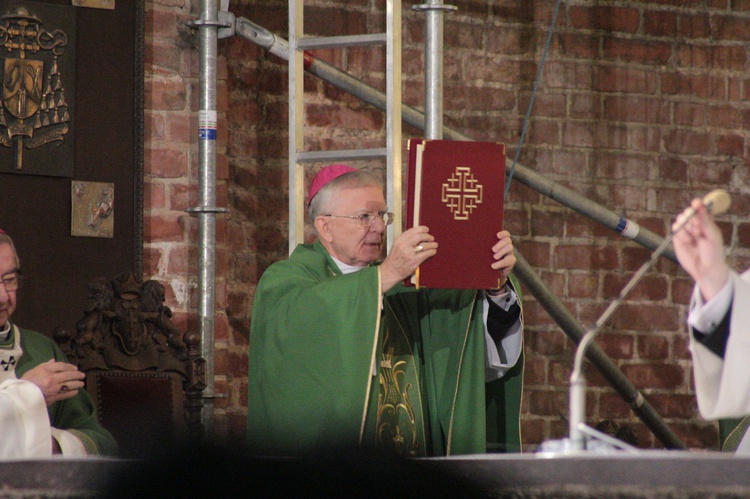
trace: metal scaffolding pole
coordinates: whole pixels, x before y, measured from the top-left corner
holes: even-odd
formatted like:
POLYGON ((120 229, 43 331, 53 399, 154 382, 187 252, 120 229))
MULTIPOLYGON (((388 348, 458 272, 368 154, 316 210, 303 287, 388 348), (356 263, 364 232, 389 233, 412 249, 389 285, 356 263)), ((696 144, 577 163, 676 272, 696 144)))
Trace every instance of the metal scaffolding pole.
POLYGON ((191 24, 198 28, 199 36, 200 65, 199 86, 199 159, 200 163, 199 182, 199 206, 186 210, 197 216, 199 221, 198 290, 198 308, 202 355, 206 361, 205 371, 206 385, 204 392, 204 410, 202 414, 202 424, 210 437, 213 433, 215 385, 214 380, 215 286, 215 264, 216 214, 227 212, 225 208, 216 208, 216 149, 217 127, 216 93, 217 53, 218 28, 227 25, 219 22, 217 0, 201 0, 201 18, 191 24))
MULTIPOLYGON (((517 163, 514 178, 518 181, 639 243, 652 250, 659 246, 663 238, 645 229, 641 229, 633 222, 561 185, 549 180, 517 163)), ((623 374, 600 349, 589 348, 586 358, 596 366, 652 432, 668 448, 684 449, 685 446, 623 374)), ((531 290, 535 297, 566 334, 577 344, 584 334, 584 329, 571 315, 562 302, 550 292, 525 259, 517 252, 518 261, 514 271, 525 285, 531 290)), ((386 109, 386 98, 382 91, 369 86, 360 80, 331 65, 317 59, 305 52, 305 69, 310 73, 382 110, 386 109)), ((236 23, 236 33, 266 49, 272 54, 286 60, 289 58, 289 47, 286 41, 264 28, 244 18, 237 18, 236 23)), ((402 117, 405 122, 424 131, 426 124, 425 114, 410 106, 402 105, 402 117)), ((443 127, 443 133, 448 138, 456 140, 473 140, 453 128, 443 127)), ((675 261, 674 251, 663 253, 675 261)))
POLYGON ((425 27, 425 49, 424 53, 425 63, 425 115, 424 124, 425 138, 431 140, 438 140, 443 138, 443 43, 444 12, 456 10, 456 6, 444 5, 442 0, 430 0, 425 4, 412 6, 414 10, 426 12, 425 27))

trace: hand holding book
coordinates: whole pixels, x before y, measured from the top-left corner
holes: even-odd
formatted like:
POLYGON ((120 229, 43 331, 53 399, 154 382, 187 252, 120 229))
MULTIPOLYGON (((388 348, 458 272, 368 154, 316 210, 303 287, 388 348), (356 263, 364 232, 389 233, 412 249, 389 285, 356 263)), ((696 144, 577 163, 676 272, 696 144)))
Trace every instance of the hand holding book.
POLYGON ((505 148, 503 144, 488 142, 411 139, 409 143, 409 160, 406 217, 407 227, 428 226, 432 235, 441 246, 434 256, 420 265, 410 282, 418 287, 457 289, 498 289, 505 283, 509 270, 516 263, 508 233, 500 235, 503 227, 505 172, 505 148), (500 269, 509 269, 504 274, 500 269))
POLYGON ((495 261, 491 266, 494 270, 500 270, 501 276, 500 289, 507 283, 508 276, 514 267, 516 262, 516 258, 514 253, 514 249, 510 233, 505 230, 497 233, 498 241, 492 248, 493 254, 495 261))
POLYGON ((404 231, 400 236, 396 238, 388 256, 380 266, 381 276, 381 290, 385 293, 397 283, 403 281, 413 274, 419 265, 436 254, 438 245, 426 226, 419 226, 404 231))

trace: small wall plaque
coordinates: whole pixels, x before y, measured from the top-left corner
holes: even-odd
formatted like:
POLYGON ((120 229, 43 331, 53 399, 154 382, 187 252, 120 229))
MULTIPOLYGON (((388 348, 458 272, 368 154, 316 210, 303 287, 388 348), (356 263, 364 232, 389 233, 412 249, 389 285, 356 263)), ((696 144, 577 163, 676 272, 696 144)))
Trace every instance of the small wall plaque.
POLYGON ((115 0, 72 0, 72 5, 78 7, 82 7, 102 9, 115 10, 115 0))
POLYGON ((114 220, 114 183, 108 183, 73 181, 71 185, 71 236, 113 238, 114 220))

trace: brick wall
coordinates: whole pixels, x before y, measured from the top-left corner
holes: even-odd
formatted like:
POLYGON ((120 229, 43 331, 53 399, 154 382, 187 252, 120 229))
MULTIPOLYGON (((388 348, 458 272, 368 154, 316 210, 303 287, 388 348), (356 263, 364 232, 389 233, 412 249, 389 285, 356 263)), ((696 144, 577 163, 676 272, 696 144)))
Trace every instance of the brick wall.
MULTIPOLYGON (((519 162, 659 234, 665 234, 674 216, 695 196, 721 186, 732 192, 733 208, 720 219, 733 264, 742 269, 750 262, 750 235, 744 216, 750 206, 747 140, 750 110, 744 102, 750 94, 747 41, 750 36, 750 2, 735 0, 608 1, 570 0, 562 5, 519 162)), ((255 284, 265 268, 287 252, 287 88, 286 63, 240 37, 219 41, 219 205, 230 207, 230 214, 220 218, 218 234, 216 388, 228 397, 217 402, 217 432, 229 439, 243 438, 245 417, 248 332, 255 284)), ((197 16, 199 0, 155 0, 147 2, 146 94, 146 226, 144 256, 146 277, 157 277, 168 287, 170 304, 184 326, 196 326, 196 222, 183 211, 196 203, 198 162, 196 125, 198 64, 193 35, 183 24, 197 16)), ((512 162, 556 2, 524 0, 478 0, 454 3, 460 8, 445 19, 445 123, 476 139, 506 142, 512 162)), ((693 284, 675 263, 663 258, 636 288, 597 341, 689 447, 715 448, 716 425, 703 421, 696 411, 683 317, 693 284)), ((589 327, 649 255, 649 251, 514 180, 507 203, 506 220, 520 252, 584 327, 589 327)), ((522 425, 528 446, 567 435, 567 391, 574 350, 572 343, 528 292, 525 301, 527 363, 522 425)), ((306 143, 309 148, 369 147, 383 139, 384 115, 311 76, 304 77, 308 112, 306 143)), ((383 0, 314 0, 305 14, 309 34, 354 34, 384 30, 383 0)), ((403 5, 403 99, 409 105, 422 106, 424 17, 403 5)), ((660 445, 593 368, 588 370, 587 414, 591 425, 608 418, 635 427, 642 447, 660 445)), ((315 54, 375 86, 382 84, 384 52, 370 48, 319 52, 315 54)), ((229 9, 287 38, 287 2, 283 0, 233 0, 229 9)), ((404 126, 404 138, 422 135, 418 130, 404 126)), ((367 163, 378 174, 383 165, 367 163)))

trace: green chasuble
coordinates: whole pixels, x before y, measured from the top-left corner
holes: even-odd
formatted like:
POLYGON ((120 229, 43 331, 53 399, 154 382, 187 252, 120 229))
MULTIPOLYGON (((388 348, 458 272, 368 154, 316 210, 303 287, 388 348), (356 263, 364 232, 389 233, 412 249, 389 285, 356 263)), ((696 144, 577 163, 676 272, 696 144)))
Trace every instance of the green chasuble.
POLYGON ((344 276, 319 242, 310 245, 299 245, 288 260, 271 265, 261 278, 256 293, 251 324, 249 360, 247 437, 252 453, 264 455, 297 455, 334 448, 363 446, 391 448, 403 456, 453 455, 486 452, 488 435, 494 441, 493 448, 520 450, 519 414, 523 359, 502 379, 487 385, 494 388, 485 394, 485 349, 481 294, 473 290, 416 289, 397 284, 381 301, 379 267, 372 266, 344 276), (487 413, 503 421, 487 421, 487 413), (502 399, 505 406, 498 411, 497 401, 502 399))
MULTIPOLYGON (((98 423, 95 407, 90 395, 84 390, 79 390, 74 397, 56 402, 48 407, 51 426, 71 433, 80 439, 89 455, 116 455, 118 446, 111 434, 98 423)), ((53 340, 39 333, 25 329, 19 328, 23 353, 15 366, 16 376, 20 379, 26 372, 40 364, 52 359, 62 362, 69 362, 65 355, 53 340)), ((10 348, 16 339, 12 334, 8 341, 10 348)))

